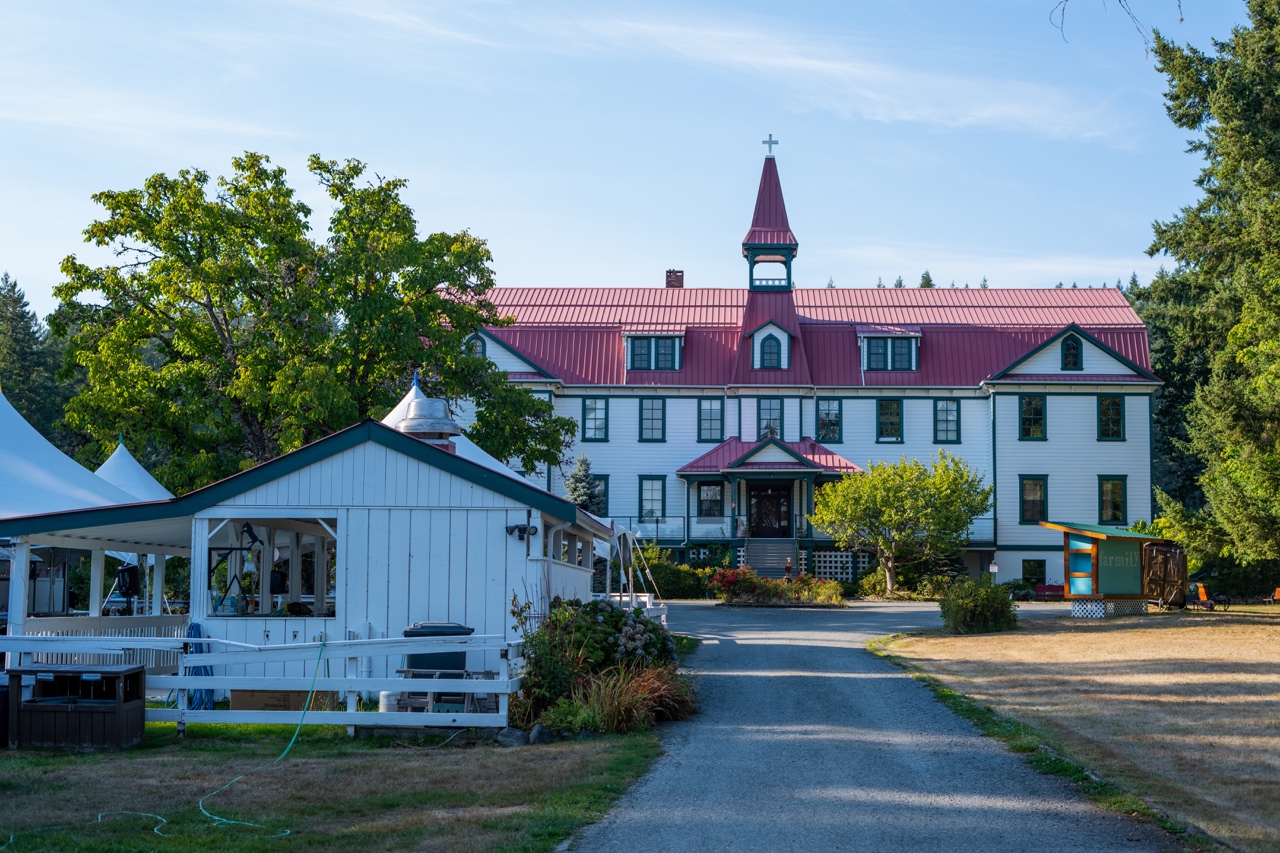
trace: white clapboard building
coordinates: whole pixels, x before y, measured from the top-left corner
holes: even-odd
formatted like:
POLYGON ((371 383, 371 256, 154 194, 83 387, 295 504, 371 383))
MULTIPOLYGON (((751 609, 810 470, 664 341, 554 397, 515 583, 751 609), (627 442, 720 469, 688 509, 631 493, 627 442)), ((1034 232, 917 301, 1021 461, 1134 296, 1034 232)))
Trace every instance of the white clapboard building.
MULTIPOLYGON (((514 324, 480 331, 473 343, 517 383, 553 402, 556 413, 579 421, 574 455, 585 452, 607 492, 607 514, 617 523, 684 554, 725 542, 756 569, 778 571, 787 561, 836 579, 851 579, 864 557, 839 552, 808 525, 816 487, 881 460, 933 457, 940 448, 964 459, 996 486, 993 510, 973 525, 964 559, 975 574, 996 562, 999 578, 1063 582, 1061 536, 1038 525, 1048 519, 1116 525, 1151 517, 1151 401, 1161 382, 1151 373, 1147 330, 1118 289, 794 288, 791 269, 799 247, 788 221, 775 159, 766 158, 752 223, 740 249, 746 261, 745 286, 687 287, 682 271, 668 270, 664 288, 579 287, 497 288, 488 296, 514 324)), ((563 494, 562 470, 536 472, 548 489, 563 494)))

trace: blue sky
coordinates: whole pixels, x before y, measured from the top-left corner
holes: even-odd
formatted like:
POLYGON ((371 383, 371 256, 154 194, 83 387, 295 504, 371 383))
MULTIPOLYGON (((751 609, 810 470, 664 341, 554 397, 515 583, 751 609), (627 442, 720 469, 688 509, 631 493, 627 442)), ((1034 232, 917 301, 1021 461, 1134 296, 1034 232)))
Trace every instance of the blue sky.
MULTIPOLYGON (((407 195, 424 231, 467 229, 489 241, 500 285, 661 285, 666 268, 684 268, 688 287, 743 286, 747 272, 739 247, 750 218, 767 133, 773 135, 791 223, 801 244, 795 272, 798 286, 869 286, 901 275, 912 285, 927 267, 941 285, 1046 286, 1150 276, 1162 261, 1145 256, 1153 222, 1193 201, 1199 161, 1185 153, 1186 135, 1163 114, 1163 80, 1116 0, 1071 0, 1064 37, 1048 22, 1053 0, 850 2, 409 3, 384 0, 198 3, 159 2, 4 4, 0 11, 0 267, 16 277, 41 316, 53 309, 59 262, 67 253, 105 263, 109 255, 82 242, 81 230, 98 214, 91 192, 138 187, 149 174, 195 166, 220 175, 243 149, 262 151, 287 168, 322 230, 328 204, 303 167, 308 154, 365 160, 375 172, 410 179, 407 195)), ((1175 0, 1131 0, 1142 22, 1204 49, 1246 18, 1237 0, 1184 0, 1180 24, 1175 0)))

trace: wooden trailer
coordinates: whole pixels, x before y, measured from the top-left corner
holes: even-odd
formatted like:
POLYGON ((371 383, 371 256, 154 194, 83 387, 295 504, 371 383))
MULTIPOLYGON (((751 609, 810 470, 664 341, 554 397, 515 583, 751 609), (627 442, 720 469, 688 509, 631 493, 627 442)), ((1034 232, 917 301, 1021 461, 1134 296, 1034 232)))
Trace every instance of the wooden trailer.
POLYGON ((1147 613, 1149 602, 1157 602, 1162 606, 1180 606, 1186 595, 1186 560, 1182 549, 1172 541, 1111 526, 1057 522, 1040 522, 1041 526, 1062 531, 1065 573, 1064 598, 1072 604, 1072 616, 1099 618, 1109 615, 1130 615, 1147 613))

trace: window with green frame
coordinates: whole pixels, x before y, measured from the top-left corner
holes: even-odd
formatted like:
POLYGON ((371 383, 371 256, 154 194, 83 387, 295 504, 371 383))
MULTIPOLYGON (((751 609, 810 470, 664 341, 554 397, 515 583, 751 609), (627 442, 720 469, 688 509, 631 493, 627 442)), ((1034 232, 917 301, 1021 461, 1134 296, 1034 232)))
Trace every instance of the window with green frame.
POLYGON ((767 334, 760 343, 760 369, 780 369, 782 365, 781 358, 782 344, 774 334, 767 334))
POLYGON ((934 400, 934 441, 939 444, 960 443, 961 438, 960 427, 960 401, 956 399, 934 400))
POLYGON ((583 442, 608 441, 608 397, 585 397, 582 404, 582 438, 583 442))
POLYGON ((1099 524, 1127 525, 1127 475, 1099 475, 1099 524))
POLYGON ((604 510, 603 514, 607 517, 609 514, 609 474, 596 474, 591 478, 601 485, 601 491, 603 498, 604 510))
POLYGON ((757 436, 758 440, 773 438, 781 439, 783 435, 783 400, 779 398, 760 398, 757 403, 757 436))
POLYGON ((665 442, 665 398, 640 398, 640 427, 639 440, 643 442, 665 442))
POLYGON ((1061 343, 1061 370, 1066 371, 1083 371, 1083 347, 1080 339, 1074 335, 1068 335, 1061 343))
POLYGON ((1098 397, 1097 411, 1098 415, 1098 426, 1097 441, 1125 441, 1125 398, 1121 395, 1104 395, 1098 397))
POLYGON ((483 338, 479 335, 473 335, 468 341, 471 350, 471 354, 478 357, 484 357, 486 353, 486 344, 483 338))
POLYGON ((876 443, 899 443, 903 441, 903 401, 899 399, 876 399, 876 443))
POLYGON ((702 442, 719 442, 723 440, 724 432, 724 400, 719 398, 708 398, 698 400, 698 434, 697 441, 702 442))
POLYGON ((1019 440, 1047 440, 1046 396, 1041 394, 1023 394, 1018 396, 1019 426, 1019 440))
POLYGON ((842 401, 838 399, 825 399, 819 398, 816 402, 816 440, 838 443, 842 443, 842 401))
POLYGON ((1043 559, 1024 559, 1022 562, 1022 580, 1027 583, 1044 584, 1046 579, 1047 561, 1043 559))
POLYGON ((867 371, 881 371, 890 369, 888 342, 888 338, 868 338, 864 340, 867 348, 867 371))
POLYGON ((652 339, 648 338, 633 338, 630 340, 631 348, 631 370, 646 370, 651 369, 651 361, 652 339))
POLYGON ((674 338, 656 338, 655 343, 655 369, 660 370, 676 370, 676 355, 677 343, 674 338))
POLYGON ((912 358, 913 340, 909 338, 891 338, 892 364, 892 370, 912 370, 912 358))
POLYGON ((1047 475, 1019 475, 1019 482, 1020 509, 1019 518, 1019 524, 1037 524, 1042 521, 1047 521, 1047 475))
POLYGON ((665 517, 666 509, 665 476, 641 475, 639 479, 640 492, 639 497, 639 515, 641 519, 652 520, 665 517))
POLYGON ((715 518, 724 516, 724 482, 703 482, 697 484, 697 512, 699 518, 715 518))

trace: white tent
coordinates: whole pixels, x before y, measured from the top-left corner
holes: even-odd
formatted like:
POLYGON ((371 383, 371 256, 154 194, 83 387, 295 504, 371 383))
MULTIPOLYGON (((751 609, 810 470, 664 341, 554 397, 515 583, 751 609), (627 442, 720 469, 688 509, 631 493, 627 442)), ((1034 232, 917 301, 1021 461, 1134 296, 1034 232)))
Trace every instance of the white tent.
POLYGON ((23 516, 119 504, 136 503, 140 499, 132 494, 107 482, 60 451, 39 434, 0 393, 0 518, 23 516))
POLYGON ((139 501, 153 501, 170 499, 176 497, 161 485, 130 453, 121 441, 114 452, 96 471, 97 476, 114 486, 126 492, 139 501))

